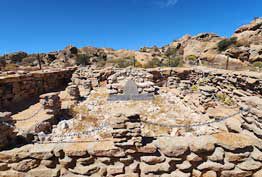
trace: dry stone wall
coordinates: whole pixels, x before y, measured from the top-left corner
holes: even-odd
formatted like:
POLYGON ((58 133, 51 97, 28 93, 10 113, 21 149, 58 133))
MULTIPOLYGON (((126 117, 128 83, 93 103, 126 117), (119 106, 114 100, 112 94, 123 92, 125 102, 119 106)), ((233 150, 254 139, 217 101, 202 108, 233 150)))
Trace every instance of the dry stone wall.
POLYGON ((140 117, 136 114, 118 114, 112 121, 113 132, 112 132, 113 140, 101 140, 96 142, 80 143, 35 144, 27 145, 21 148, 0 152, 0 176, 7 177, 22 176, 66 176, 70 177, 89 176, 101 176, 134 177, 138 176, 145 177, 190 177, 211 176, 234 177, 246 177, 250 176, 259 177, 262 173, 262 145, 261 140, 243 134, 229 133, 220 133, 213 135, 194 137, 148 137, 142 136, 139 128, 141 125, 140 117))
POLYGON ((11 142, 15 139, 16 133, 14 131, 14 127, 13 127, 15 122, 13 121, 11 117, 11 113, 9 112, 0 112, 0 133, 1 131, 0 138, 0 150, 1 150, 7 147, 13 143, 11 142), (3 123, 4 122, 6 123, 3 123))
POLYGON ((72 80, 73 84, 83 86, 90 88, 98 87, 101 83, 106 82, 108 85, 108 89, 115 94, 123 92, 123 89, 120 83, 130 77, 131 77, 138 83, 138 87, 141 87, 143 92, 143 87, 147 88, 144 90, 153 90, 150 86, 154 85, 158 86, 179 87, 183 89, 190 89, 194 85, 207 85, 216 87, 218 90, 222 90, 233 95, 244 96, 249 96, 253 94, 262 94, 262 74, 253 72, 237 72, 225 70, 213 69, 205 68, 201 67, 191 68, 164 68, 142 69, 127 68, 123 69, 109 68, 100 69, 91 68, 85 67, 87 68, 79 68, 73 75, 72 80))
POLYGON ((157 93, 158 89, 159 91, 158 87, 156 87, 153 81, 153 75, 145 70, 141 69, 127 68, 117 72, 109 77, 108 76, 107 83, 108 81, 107 87, 109 91, 109 94, 119 94, 123 93, 124 87, 127 81, 128 80, 132 80, 136 83, 138 90, 139 93, 157 93))
POLYGON ((5 110, 8 106, 22 102, 26 99, 30 99, 43 93, 55 91, 65 88, 65 87, 70 80, 75 69, 76 68, 65 68, 67 69, 47 70, 42 71, 20 74, 16 74, 5 76, 0 76, 0 110, 5 110))
POLYGON ((262 94, 262 74, 254 72, 237 72, 225 70, 212 69, 204 68, 194 68, 190 69, 186 68, 185 69, 181 68, 167 68, 163 69, 153 69, 148 72, 153 73, 156 81, 158 78, 167 79, 166 86, 171 87, 183 87, 186 83, 188 87, 195 85, 207 85, 215 87, 219 90, 225 91, 228 93, 240 96, 249 96, 253 94, 262 94))

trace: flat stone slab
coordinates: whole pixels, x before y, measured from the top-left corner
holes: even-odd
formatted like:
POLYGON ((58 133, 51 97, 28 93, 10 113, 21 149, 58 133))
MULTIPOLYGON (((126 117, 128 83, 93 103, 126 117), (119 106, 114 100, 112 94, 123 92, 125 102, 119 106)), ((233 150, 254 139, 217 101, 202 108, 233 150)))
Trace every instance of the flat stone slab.
POLYGON ((153 94, 139 94, 137 86, 134 80, 128 80, 124 88, 124 94, 120 95, 111 95, 108 97, 108 101, 121 101, 138 100, 151 100, 155 97, 154 96, 153 94))
POLYGON ((153 94, 140 94, 136 95, 110 95, 108 99, 108 101, 122 101, 137 100, 151 100, 155 97, 154 96, 153 94))

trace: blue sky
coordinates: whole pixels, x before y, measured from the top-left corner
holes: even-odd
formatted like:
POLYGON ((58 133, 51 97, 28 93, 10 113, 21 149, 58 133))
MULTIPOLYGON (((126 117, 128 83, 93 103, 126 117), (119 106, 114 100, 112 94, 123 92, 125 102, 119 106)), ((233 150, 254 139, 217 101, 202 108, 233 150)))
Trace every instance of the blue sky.
POLYGON ((80 47, 87 46, 105 47, 133 49, 139 49, 140 47, 153 45, 162 46, 172 41, 181 37, 185 34, 196 34, 200 32, 214 32, 223 36, 230 36, 236 28, 243 24, 247 23, 257 16, 262 16, 262 0, 0 0, 0 54, 22 50, 30 53, 37 52, 45 52, 59 50, 70 44, 80 47))

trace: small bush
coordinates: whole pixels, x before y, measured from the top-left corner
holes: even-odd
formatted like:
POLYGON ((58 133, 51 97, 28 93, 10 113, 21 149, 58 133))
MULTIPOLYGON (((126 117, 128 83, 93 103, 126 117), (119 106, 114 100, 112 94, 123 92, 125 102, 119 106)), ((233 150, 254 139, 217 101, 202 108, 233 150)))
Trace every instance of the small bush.
POLYGON ((142 68, 144 66, 139 62, 138 61, 135 63, 135 67, 142 68))
POLYGON ((86 66, 88 64, 90 64, 90 57, 89 59, 88 55, 84 54, 78 54, 77 56, 76 63, 77 65, 81 65, 86 66))
POLYGON ((169 61, 169 66, 171 67, 175 67, 182 66, 183 62, 182 63, 182 58, 178 57, 174 57, 176 58, 170 58, 169 61))
POLYGON ((133 66, 134 64, 134 59, 130 59, 126 58, 124 59, 116 59, 108 61, 109 63, 113 63, 116 67, 123 68, 125 68, 129 66, 133 66))
POLYGON ((234 101, 231 99, 232 98, 227 95, 223 93, 217 93, 216 96, 218 99, 218 100, 227 105, 230 106, 234 105, 234 101))
POLYGON ((191 90, 195 92, 196 91, 198 91, 198 86, 196 85, 192 85, 191 90))
POLYGON ((196 61, 197 59, 198 58, 194 55, 190 55, 186 57, 186 60, 192 61, 196 61))
POLYGON ((161 65, 161 61, 159 59, 155 58, 154 58, 148 62, 143 66, 146 68, 151 68, 160 67, 161 65))
POLYGON ((251 65, 256 68, 262 69, 262 62, 261 62, 257 61, 259 62, 255 62, 251 65))
POLYGON ((168 48, 165 54, 165 55, 170 57, 171 56, 175 56, 177 52, 177 49, 172 47, 170 48, 168 48))
POLYGON ((235 44, 237 40, 237 37, 230 37, 232 38, 221 40, 223 41, 218 42, 217 46, 219 51, 224 51, 230 46, 233 44, 235 44))
POLYGON ((17 65, 15 64, 9 63, 11 64, 6 64, 4 68, 4 70, 8 71, 12 70, 16 70, 17 69, 17 65))

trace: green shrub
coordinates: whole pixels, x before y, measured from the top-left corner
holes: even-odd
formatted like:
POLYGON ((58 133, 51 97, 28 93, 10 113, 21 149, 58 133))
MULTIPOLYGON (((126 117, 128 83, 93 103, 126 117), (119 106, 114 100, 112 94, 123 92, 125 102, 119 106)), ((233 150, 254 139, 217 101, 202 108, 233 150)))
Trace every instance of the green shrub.
POLYGON ((138 61, 135 63, 135 67, 142 68, 144 66, 139 62, 138 61))
POLYGON ((255 62, 251 65, 256 68, 262 69, 262 62, 260 61, 256 61, 258 62, 255 62))
POLYGON ((134 59, 124 58, 126 59, 116 59, 108 61, 109 63, 113 63, 116 67, 123 68, 125 68, 129 66, 133 66, 134 64, 134 59))
POLYGON ((169 47, 171 48, 168 48, 165 54, 166 56, 170 57, 171 56, 175 56, 177 52, 177 49, 173 47, 169 47))
POLYGON ((10 64, 6 64, 4 68, 4 70, 8 71, 13 70, 17 70, 17 65, 12 63, 8 63, 10 64))
POLYGON ((218 42, 217 46, 219 51, 223 51, 227 49, 227 48, 233 44, 235 44, 237 40, 237 37, 230 37, 232 38, 222 40, 219 42, 218 42))
POLYGON ((196 85, 192 85, 191 90, 195 92, 196 91, 198 91, 198 86, 196 85))
POLYGON ((78 54, 76 59, 76 63, 77 65, 81 65, 86 66, 88 64, 90 64, 90 57, 87 56, 89 55, 83 54, 78 54))
POLYGON ((186 60, 192 61, 196 61, 197 59, 198 58, 194 55, 190 55, 186 57, 186 60))
POLYGON ((173 58, 170 58, 169 61, 169 66, 171 67, 175 67, 182 66, 182 62, 183 64, 182 59, 183 58, 177 57, 173 58))
POLYGON ((231 99, 232 98, 227 95, 223 93, 217 93, 216 96, 218 99, 218 100, 227 105, 230 106, 234 105, 234 101, 231 99))
POLYGON ((146 68, 151 68, 160 67, 162 63, 161 62, 159 59, 155 58, 154 58, 148 62, 143 66, 146 68))
POLYGON ((233 100, 229 97, 226 97, 224 101, 224 105, 225 104, 229 106, 232 106, 234 104, 233 100))

